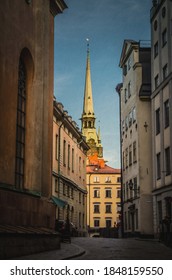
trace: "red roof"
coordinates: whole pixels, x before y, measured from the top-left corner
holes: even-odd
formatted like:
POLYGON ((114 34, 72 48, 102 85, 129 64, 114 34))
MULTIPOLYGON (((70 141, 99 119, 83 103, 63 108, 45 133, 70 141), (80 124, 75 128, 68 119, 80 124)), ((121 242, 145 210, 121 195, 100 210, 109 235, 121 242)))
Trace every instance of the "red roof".
POLYGON ((111 167, 107 165, 106 165, 103 167, 98 167, 98 165, 87 165, 86 168, 86 173, 104 174, 119 174, 121 173, 121 169, 116 169, 111 167))

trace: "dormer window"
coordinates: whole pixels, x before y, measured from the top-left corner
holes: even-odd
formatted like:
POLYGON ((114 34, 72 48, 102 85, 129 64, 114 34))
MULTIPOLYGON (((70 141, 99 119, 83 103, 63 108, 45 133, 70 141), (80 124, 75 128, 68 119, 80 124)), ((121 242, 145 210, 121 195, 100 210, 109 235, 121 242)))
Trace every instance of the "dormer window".
POLYGON ((128 70, 130 70, 131 66, 131 57, 129 57, 128 62, 128 70))
POLYGON ((127 65, 124 65, 123 70, 123 75, 126 76, 127 74, 127 65))

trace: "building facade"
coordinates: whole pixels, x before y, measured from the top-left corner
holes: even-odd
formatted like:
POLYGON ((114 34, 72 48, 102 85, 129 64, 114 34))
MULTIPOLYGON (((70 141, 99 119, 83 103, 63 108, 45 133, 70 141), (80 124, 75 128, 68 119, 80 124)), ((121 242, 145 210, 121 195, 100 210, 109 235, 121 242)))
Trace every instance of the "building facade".
POLYGON ((153 1, 153 5, 151 11, 151 22, 152 60, 152 93, 151 97, 152 121, 152 152, 153 174, 153 188, 154 232, 156 237, 159 232, 163 235, 163 231, 167 233, 168 237, 162 236, 162 239, 170 239, 172 243, 172 230, 170 229, 172 224, 172 147, 172 72, 172 36, 171 38, 172 30, 172 2, 169 0, 165 0, 161 1, 153 1))
POLYGON ((66 221, 68 217, 75 228, 79 236, 85 236, 87 232, 86 223, 86 198, 87 194, 86 185, 86 154, 89 148, 85 141, 85 138, 83 137, 76 124, 64 109, 63 105, 61 103, 54 101, 53 133, 53 159, 52 194, 52 198, 56 205, 56 220, 60 220, 66 221))
POLYGON ((151 153, 152 149, 151 140, 151 102, 150 98, 151 92, 151 83, 150 64, 151 52, 150 47, 146 47, 139 42, 131 40, 125 40, 123 46, 120 61, 120 66, 123 70, 123 84, 117 89, 120 97, 121 145, 122 177, 122 200, 123 224, 124 236, 143 235, 153 235, 152 218, 152 168, 151 153))
POLYGON ((9 0, 4 2, 0 1, 0 32, 1 36, 0 49, 0 135, 0 212, 1 210, 0 221, 1 231, 5 232, 6 226, 10 226, 10 233, 16 232, 17 227, 21 227, 30 228, 46 228, 50 230, 54 230, 54 223, 55 207, 49 200, 51 193, 51 187, 52 169, 51 165, 52 141, 53 93, 54 35, 54 18, 58 13, 62 13, 66 6, 64 0, 52 1, 26 1, 24 0, 14 1, 9 0))
POLYGON ((118 237, 117 230, 120 225, 121 216, 121 178, 120 169, 115 169, 105 164, 104 160, 99 160, 97 156, 98 155, 94 155, 89 158, 89 163, 87 166, 87 193, 88 191, 87 200, 87 220, 88 232, 90 236, 96 235, 106 237, 118 237))

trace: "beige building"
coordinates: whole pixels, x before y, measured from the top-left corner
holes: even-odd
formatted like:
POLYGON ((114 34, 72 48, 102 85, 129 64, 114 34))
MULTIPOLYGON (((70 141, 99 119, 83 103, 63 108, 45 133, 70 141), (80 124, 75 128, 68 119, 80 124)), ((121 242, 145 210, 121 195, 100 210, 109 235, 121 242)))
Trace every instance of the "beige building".
MULTIPOLYGON (((1 36, 0 49, 0 161, 0 232, 6 232, 6 230, 11 233, 11 245, 14 237, 13 233, 29 233, 28 238, 35 231, 41 232, 41 229, 54 230, 54 224, 55 207, 49 200, 51 193, 52 167, 52 128, 53 108, 54 34, 54 18, 57 14, 62 13, 67 6, 63 0, 38 1, 16 0, 14 1, 0 1, 0 32, 1 36)), ((21 237, 17 242, 21 242, 19 250, 14 251, 15 246, 8 248, 10 242, 3 240, 4 248, 4 252, 0 251, 5 254, 5 249, 7 255, 27 253, 38 249, 41 238, 37 239, 37 246, 25 246, 21 237)), ((30 242, 34 242, 33 238, 30 242)))
POLYGON ((89 148, 84 139, 76 124, 64 109, 63 105, 61 103, 54 101, 53 133, 53 159, 52 194, 52 199, 56 205, 56 220, 62 220, 66 221, 68 214, 69 220, 76 227, 79 236, 85 236, 87 232, 86 223, 86 198, 87 194, 86 185, 86 154, 89 148))
MULTIPOLYGON (((151 97, 152 109, 152 145, 153 181, 153 189, 154 223, 154 232, 156 236, 159 231, 162 231, 162 226, 164 227, 164 231, 168 233, 168 239, 172 232, 170 228, 172 225, 172 93, 172 36, 171 38, 172 30, 172 2, 169 0, 164 0, 162 1, 153 1, 153 6, 151 10, 151 25, 152 47, 152 93, 151 97), (167 220, 166 226, 163 222, 165 218, 167 220)), ((171 238, 170 242, 172 242, 172 236, 171 238)), ((166 238, 163 235, 162 238, 166 238)))
POLYGON ((121 178, 120 169, 115 169, 105 164, 104 160, 98 160, 97 156, 95 155, 89 158, 89 163, 87 166, 87 193, 88 191, 87 200, 87 219, 88 231, 90 236, 97 235, 108 237, 117 237, 115 230, 120 224, 121 206, 121 178))
POLYGON ((152 128, 151 125, 151 102, 150 98, 151 92, 151 87, 150 64, 151 52, 149 47, 145 47, 142 43, 131 40, 125 40, 123 46, 120 61, 120 66, 123 70, 123 85, 118 90, 120 97, 121 138, 122 177, 122 181, 123 203, 122 203, 124 234, 125 236, 136 235, 153 235, 152 201, 152 165, 151 150, 152 152, 151 137, 152 128))

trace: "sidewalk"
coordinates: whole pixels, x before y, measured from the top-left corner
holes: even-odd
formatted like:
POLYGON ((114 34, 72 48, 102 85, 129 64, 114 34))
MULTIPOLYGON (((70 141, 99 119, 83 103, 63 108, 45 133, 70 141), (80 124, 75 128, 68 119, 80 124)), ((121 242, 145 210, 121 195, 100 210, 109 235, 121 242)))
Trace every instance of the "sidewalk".
POLYGON ((85 250, 79 246, 76 245, 71 243, 65 243, 61 242, 61 249, 58 250, 48 251, 43 252, 35 254, 24 256, 17 258, 14 259, 16 260, 66 260, 83 255, 85 252, 85 250))

